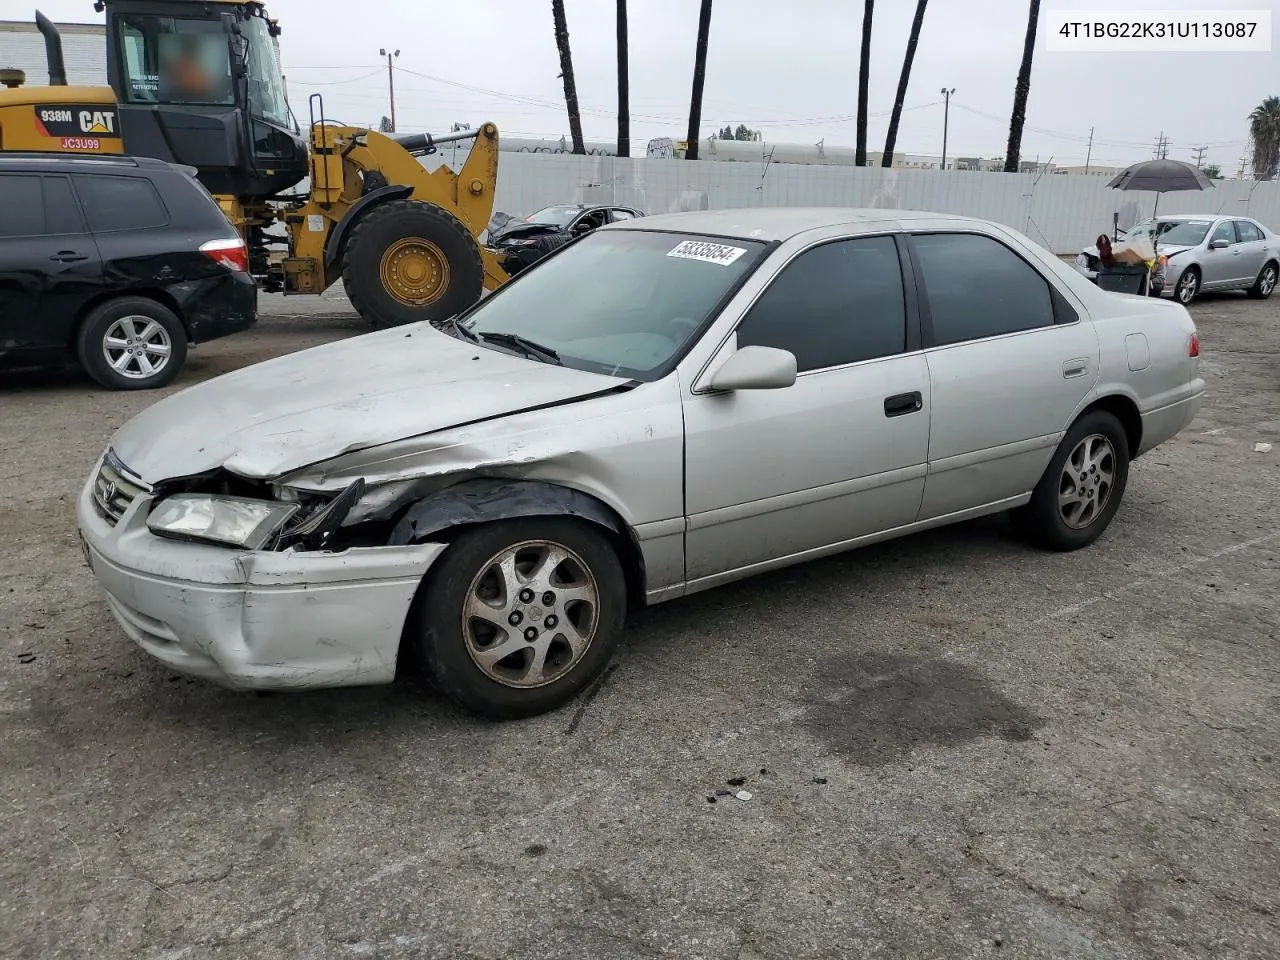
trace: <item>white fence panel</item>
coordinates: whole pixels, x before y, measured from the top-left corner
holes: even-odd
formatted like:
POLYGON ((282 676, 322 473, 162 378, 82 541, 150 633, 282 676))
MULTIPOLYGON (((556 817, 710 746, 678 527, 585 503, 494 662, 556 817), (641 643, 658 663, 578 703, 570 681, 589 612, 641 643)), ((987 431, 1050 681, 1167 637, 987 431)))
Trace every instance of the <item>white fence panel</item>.
MULTIPOLYGON (((527 153, 502 153, 495 210, 521 216, 554 202, 602 202, 636 206, 650 213, 769 206, 829 206, 913 209, 975 216, 1009 225, 1057 253, 1072 254, 1110 228, 1116 213, 1123 229, 1152 214, 1157 197, 1153 194, 1108 190, 1105 177, 914 170, 772 163, 707 161, 527 153)), ((1164 194, 1159 201, 1160 213, 1226 213, 1251 216, 1280 230, 1280 182, 1218 181, 1210 191, 1164 194)))

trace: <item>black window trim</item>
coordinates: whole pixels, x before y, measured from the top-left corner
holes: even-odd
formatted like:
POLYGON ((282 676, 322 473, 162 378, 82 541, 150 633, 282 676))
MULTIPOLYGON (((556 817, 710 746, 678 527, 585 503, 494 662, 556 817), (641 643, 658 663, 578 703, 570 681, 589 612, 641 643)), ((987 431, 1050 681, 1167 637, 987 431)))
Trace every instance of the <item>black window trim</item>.
POLYGON ((981 229, 951 228, 930 228, 906 231, 906 244, 915 276, 923 278, 923 272, 914 240, 916 236, 957 235, 976 235, 993 241, 1006 249, 1030 268, 1048 287, 1054 320, 1051 325, 1020 330, 942 344, 937 342, 928 295, 922 280, 916 288, 924 350, 943 349, 1031 334, 1064 326, 1070 326, 1081 322, 1081 315, 1066 299, 1051 278, 1038 266, 1000 237, 981 229))
POLYGON ((81 229, 76 232, 60 232, 56 233, 46 232, 43 236, 71 236, 91 238, 92 232, 89 227, 87 216, 83 203, 77 192, 71 175, 67 173, 44 173, 40 175, 42 180, 55 179, 61 179, 66 185, 73 206, 80 222, 81 229))
POLYGON ((71 176, 73 192, 81 208, 89 235, 111 234, 142 230, 164 229, 173 226, 174 222, 173 214, 165 201, 164 192, 153 177, 130 174, 121 174, 99 171, 79 171, 71 176), (106 178, 144 181, 150 186, 166 218, 164 222, 144 227, 128 226, 99 230, 93 228, 89 221, 89 214, 87 201, 79 195, 79 189, 76 180, 81 177, 100 179, 106 178))

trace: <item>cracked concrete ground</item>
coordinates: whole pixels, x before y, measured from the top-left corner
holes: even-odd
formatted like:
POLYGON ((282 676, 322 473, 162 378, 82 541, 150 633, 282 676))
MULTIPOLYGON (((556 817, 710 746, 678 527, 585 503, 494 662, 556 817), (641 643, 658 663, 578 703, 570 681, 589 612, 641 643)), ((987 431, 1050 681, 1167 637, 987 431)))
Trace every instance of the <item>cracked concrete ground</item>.
MULTIPOLYGON (((1126 502, 1110 532, 1094 548, 1067 556, 1033 552, 1010 537, 1001 520, 982 521, 856 552, 654 609, 639 617, 608 679, 591 700, 522 724, 483 724, 408 686, 256 697, 176 677, 133 647, 112 622, 76 549, 72 497, 114 427, 158 397, 101 392, 79 377, 25 376, 0 380, 4 458, 0 471, 0 823, 0 956, 8 958, 645 958, 956 957, 1081 958, 1270 958, 1280 955, 1280 611, 1280 298, 1264 304, 1226 295, 1196 303, 1211 394, 1201 418, 1180 438, 1136 464, 1126 502), (740 777, 751 801, 715 794, 740 777)), ((268 314, 254 332, 196 348, 178 386, 270 356, 361 332, 340 299, 267 301, 268 314)))

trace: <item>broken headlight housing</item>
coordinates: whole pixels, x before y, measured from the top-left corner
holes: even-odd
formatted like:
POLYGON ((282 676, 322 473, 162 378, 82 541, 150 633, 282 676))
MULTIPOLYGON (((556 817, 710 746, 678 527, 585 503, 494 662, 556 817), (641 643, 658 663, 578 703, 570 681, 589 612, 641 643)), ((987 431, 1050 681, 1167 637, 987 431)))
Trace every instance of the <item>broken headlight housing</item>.
POLYGON ((155 506, 147 520, 148 528, 156 535, 172 539, 211 543, 253 550, 261 549, 300 509, 299 504, 207 494, 192 493, 170 496, 155 506))

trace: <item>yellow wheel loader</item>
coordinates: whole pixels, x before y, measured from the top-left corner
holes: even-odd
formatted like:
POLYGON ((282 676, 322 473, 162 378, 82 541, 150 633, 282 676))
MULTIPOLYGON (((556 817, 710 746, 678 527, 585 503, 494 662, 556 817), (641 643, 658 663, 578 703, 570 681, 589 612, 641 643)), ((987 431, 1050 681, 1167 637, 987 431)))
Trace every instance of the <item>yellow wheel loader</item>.
POLYGON ((150 156, 192 168, 245 238, 252 272, 266 291, 319 295, 341 278, 354 307, 375 327, 446 318, 466 308, 508 278, 497 255, 477 242, 492 214, 499 153, 497 127, 487 122, 474 131, 433 139, 429 134, 396 136, 328 120, 318 94, 309 99, 309 132, 301 132, 287 101, 275 41, 281 31, 259 0, 96 0, 95 9, 106 14, 107 87, 67 86, 57 27, 39 12, 36 23, 46 39, 50 86, 26 86, 18 71, 0 71, 0 150, 150 156), (429 172, 419 160, 446 142, 474 140, 464 165, 456 171, 442 165, 429 172), (307 193, 290 193, 305 179, 307 193))

